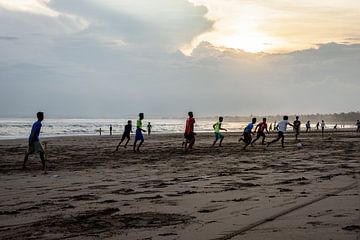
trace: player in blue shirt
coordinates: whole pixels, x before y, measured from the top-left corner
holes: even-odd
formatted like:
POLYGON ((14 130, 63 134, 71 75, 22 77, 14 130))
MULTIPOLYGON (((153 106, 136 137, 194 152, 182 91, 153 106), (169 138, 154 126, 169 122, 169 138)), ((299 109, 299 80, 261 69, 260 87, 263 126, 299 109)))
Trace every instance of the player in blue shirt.
POLYGON ((117 146, 115 151, 114 152, 115 155, 116 150, 117 152, 122 142, 126 139, 127 139, 126 144, 125 142, 124 148, 126 148, 128 143, 129 143, 130 138, 130 134, 132 131, 132 121, 130 120, 128 120, 127 125, 125 125, 123 134, 121 140, 117 146))
POLYGON ((245 128, 243 134, 243 138, 242 136, 239 140, 240 143, 240 141, 244 141, 245 145, 243 148, 245 151, 246 149, 246 148, 250 143, 251 145, 252 138, 251 134, 255 134, 252 131, 253 127, 256 122, 256 118, 252 118, 252 122, 248 124, 245 128))
POLYGON ((38 112, 37 114, 37 118, 38 120, 33 124, 30 135, 28 141, 28 149, 24 159, 23 165, 23 169, 27 168, 25 166, 28 159, 29 155, 35 153, 39 153, 44 171, 46 171, 46 166, 45 162, 44 151, 42 145, 41 145, 39 137, 42 125, 41 122, 43 121, 44 117, 44 113, 42 112, 38 112))

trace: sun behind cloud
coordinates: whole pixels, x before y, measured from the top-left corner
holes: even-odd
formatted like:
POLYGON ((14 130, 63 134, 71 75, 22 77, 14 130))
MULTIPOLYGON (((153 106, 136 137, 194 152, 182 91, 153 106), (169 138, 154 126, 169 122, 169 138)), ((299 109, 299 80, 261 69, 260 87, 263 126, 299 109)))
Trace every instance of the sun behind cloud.
POLYGON ((185 54, 189 55, 194 48, 201 42, 208 42, 215 46, 220 47, 240 49, 249 52, 255 53, 259 52, 276 53, 290 52, 310 48, 317 48, 319 44, 331 42, 340 42, 359 43, 360 35, 360 25, 356 23, 360 22, 360 2, 353 0, 344 0, 348 4, 341 5, 332 1, 326 2, 322 1, 320 9, 319 4, 306 0, 299 2, 288 1, 283 2, 277 1, 243 1, 229 0, 225 1, 215 0, 188 0, 195 5, 201 5, 206 7, 208 11, 204 17, 214 22, 212 30, 195 37, 192 42, 181 49, 185 54))

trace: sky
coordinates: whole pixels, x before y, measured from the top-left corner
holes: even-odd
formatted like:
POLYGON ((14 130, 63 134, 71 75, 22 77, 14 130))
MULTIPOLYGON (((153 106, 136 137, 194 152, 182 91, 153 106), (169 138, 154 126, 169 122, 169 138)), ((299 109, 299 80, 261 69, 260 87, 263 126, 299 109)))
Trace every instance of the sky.
POLYGON ((0 0, 0 117, 15 117, 32 116, 38 111, 44 111, 49 117, 117 117, 133 115, 144 111, 146 116, 186 116, 187 111, 193 111, 196 116, 229 115, 251 115, 322 113, 360 111, 359 97, 360 81, 360 0, 320 0, 316 1, 268 0, 151 0, 25 0, 0 0))

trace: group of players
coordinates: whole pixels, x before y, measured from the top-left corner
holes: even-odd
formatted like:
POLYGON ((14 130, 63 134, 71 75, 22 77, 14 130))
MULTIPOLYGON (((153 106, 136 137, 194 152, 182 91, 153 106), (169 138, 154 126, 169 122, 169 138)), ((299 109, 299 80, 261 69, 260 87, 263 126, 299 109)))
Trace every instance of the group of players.
MULTIPOLYGON (((245 150, 249 145, 253 145, 259 138, 263 138, 261 144, 265 146, 265 139, 266 137, 265 132, 269 134, 269 131, 267 125, 267 119, 263 117, 262 122, 257 124, 254 131, 253 130, 255 124, 256 124, 257 119, 252 117, 252 121, 244 128, 243 133, 239 140, 239 142, 243 141, 246 145, 242 148, 245 150), (252 139, 252 136, 256 133, 255 139, 252 139)), ((277 138, 267 143, 266 147, 280 140, 281 140, 281 145, 284 149, 284 139, 286 130, 288 125, 294 128, 295 134, 295 140, 298 141, 298 137, 300 133, 301 123, 297 115, 293 124, 289 123, 288 116, 284 116, 282 122, 281 120, 278 124, 274 123, 274 130, 277 130, 278 134, 277 138)), ((192 112, 188 112, 189 117, 186 122, 186 127, 185 129, 183 146, 185 146, 185 149, 191 149, 195 141, 194 125, 195 121, 194 117, 192 112)), ((223 117, 219 117, 219 119, 213 126, 215 138, 212 145, 213 148, 219 140, 219 145, 221 148, 224 137, 220 130, 226 131, 228 130, 222 127, 223 117)), ((321 126, 322 137, 323 136, 325 127, 325 123, 322 119, 321 126)), ((306 126, 306 132, 310 132, 310 121, 307 121, 306 126)), ((357 124, 357 131, 360 132, 360 122, 358 119, 357 124)), ((317 130, 320 124, 321 123, 317 123, 317 130)), ((270 128, 271 130, 271 123, 270 128)))
MULTIPOLYGON (((29 142, 28 149, 24 157, 23 168, 24 170, 27 161, 30 154, 35 153, 39 153, 44 171, 46 170, 45 155, 44 157, 45 152, 39 139, 40 131, 42 126, 42 122, 44 118, 44 112, 37 112, 37 121, 33 124, 29 138, 29 142)), ((244 150, 250 145, 254 144, 259 138, 262 138, 262 145, 265 145, 265 140, 266 136, 264 132, 269 133, 267 125, 267 119, 263 117, 262 122, 257 124, 254 131, 252 131, 256 122, 257 118, 252 118, 252 121, 245 127, 242 135, 238 142, 242 141, 245 143, 244 150), (251 137, 256 133, 255 140, 251 137)), ((292 124, 288 122, 288 116, 284 116, 282 121, 277 124, 274 124, 274 129, 278 131, 277 138, 274 139, 266 144, 266 147, 280 140, 281 140, 281 146, 284 147, 284 139, 286 130, 288 125, 294 128, 295 134, 295 138, 297 141, 299 136, 301 123, 298 116, 292 124)), ((185 150, 192 149, 195 142, 195 137, 196 133, 194 131, 195 119, 192 112, 189 112, 185 127, 184 138, 182 145, 185 149, 185 150)), ((133 146, 133 152, 139 152, 144 140, 143 132, 147 132, 143 128, 142 121, 144 118, 144 113, 139 113, 139 117, 136 124, 135 140, 133 146)), ((212 146, 213 148, 216 144, 218 140, 221 148, 224 135, 220 132, 228 130, 222 127, 223 117, 219 117, 219 119, 213 126, 215 138, 213 142, 212 146)), ((124 147, 126 148, 130 140, 130 134, 132 131, 132 122, 130 119, 126 125, 121 139, 116 148, 114 154, 117 152, 121 144, 126 140, 124 147)), ((324 120, 322 120, 321 125, 322 136, 323 135, 325 126, 324 120)), ((357 119, 357 132, 360 132, 360 121, 357 119)), ((309 131, 311 122, 307 121, 306 126, 307 132, 309 131)), ((318 129, 319 122, 317 126, 318 129)))
MULTIPOLYGON (((265 145, 265 139, 266 137, 265 132, 269 134, 269 131, 267 125, 267 119, 263 117, 262 122, 257 124, 253 132, 253 129, 257 119, 252 117, 252 121, 245 127, 239 142, 243 141, 245 143, 244 150, 250 145, 252 145, 260 138, 262 138, 262 145, 265 145), (256 133, 255 140, 251 137, 256 133)), ((301 124, 298 115, 292 125, 288 120, 288 116, 284 116, 282 120, 278 124, 274 123, 274 130, 277 130, 278 134, 277 138, 271 141, 266 144, 267 147, 272 144, 280 140, 281 140, 281 146, 284 147, 284 136, 288 125, 294 128, 296 142, 300 133, 301 124)), ((195 142, 195 137, 196 133, 194 131, 195 119, 192 112, 189 112, 185 127, 184 136, 184 140, 182 144, 185 150, 192 149, 195 142)), ((139 118, 136 123, 135 141, 133 145, 133 152, 139 152, 140 148, 144 141, 143 132, 147 132, 142 127, 142 121, 144 118, 144 113, 139 113, 139 118)), ((215 138, 212 145, 213 148, 219 140, 219 145, 221 148, 224 135, 220 132, 228 130, 222 127, 223 117, 219 117, 218 121, 213 126, 215 138)), ((130 119, 126 125, 121 139, 114 152, 117 152, 121 144, 126 140, 124 147, 126 148, 130 140, 130 134, 132 131, 132 123, 130 119)), ((320 125, 322 134, 323 136, 326 123, 322 119, 321 124, 318 122, 316 126, 318 130, 320 125)), ((305 123, 306 128, 306 132, 310 132, 310 120, 305 123)), ((360 131, 360 121, 357 119, 357 131, 360 131)), ((271 123, 270 128, 271 130, 271 123)))

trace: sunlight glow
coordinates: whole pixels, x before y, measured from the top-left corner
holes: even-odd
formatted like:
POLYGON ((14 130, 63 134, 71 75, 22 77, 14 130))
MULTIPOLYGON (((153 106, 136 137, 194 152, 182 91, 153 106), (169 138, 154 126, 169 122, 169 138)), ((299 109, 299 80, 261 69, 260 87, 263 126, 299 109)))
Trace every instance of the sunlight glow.
POLYGON ((266 13, 276 14, 269 10, 253 4, 231 4, 217 5, 220 3, 216 1, 209 1, 209 4, 205 4, 205 0, 193 0, 193 4, 202 4, 206 5, 209 11, 205 17, 214 22, 213 29, 210 31, 198 36, 192 41, 191 45, 186 46, 181 50, 188 55, 192 48, 194 48, 202 41, 208 42, 215 46, 220 47, 239 49, 249 52, 255 53, 267 51, 271 50, 274 46, 282 43, 281 39, 276 39, 260 31, 258 27, 265 19, 266 13))
POLYGON ((51 1, 49 0, 0 0, 0 7, 2 7, 8 10, 13 11, 25 12, 42 15, 50 16, 55 17, 59 16, 59 12, 53 10, 46 5, 51 1))
POLYGON ((221 47, 239 49, 243 50, 247 52, 255 53, 271 51, 278 47, 279 45, 283 45, 286 43, 280 39, 277 39, 259 31, 254 23, 239 20, 239 24, 232 25, 225 23, 219 23, 215 25, 215 30, 210 32, 205 33, 196 37, 191 43, 185 46, 180 50, 187 55, 191 55, 192 50, 202 41, 209 42, 213 45, 217 47, 221 47))
POLYGON ((230 48, 242 49, 245 51, 255 53, 259 52, 263 52, 269 50, 274 47, 272 45, 277 44, 275 40, 263 34, 254 32, 252 33, 244 34, 240 33, 232 35, 224 36, 222 38, 218 39, 214 39, 214 40, 213 44, 219 46, 224 46, 230 48))
POLYGON ((355 23, 360 20, 359 10, 360 8, 360 1, 352 0, 344 0, 347 4, 332 1, 318 0, 321 2, 316 2, 308 0, 300 1, 249 1, 229 0, 225 1, 217 0, 187 0, 197 6, 204 6, 209 10, 204 17, 214 23, 212 29, 194 38, 191 43, 181 49, 183 53, 189 55, 194 48, 201 42, 208 42, 216 47, 233 48, 255 53, 259 52, 276 53, 281 53, 311 48, 316 48, 318 43, 339 42, 360 43, 360 36, 358 33, 360 30, 359 24, 355 23), (318 6, 323 6, 320 10, 318 6))

